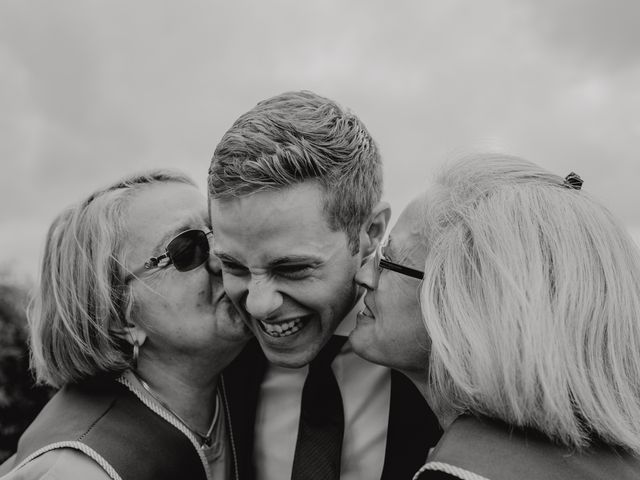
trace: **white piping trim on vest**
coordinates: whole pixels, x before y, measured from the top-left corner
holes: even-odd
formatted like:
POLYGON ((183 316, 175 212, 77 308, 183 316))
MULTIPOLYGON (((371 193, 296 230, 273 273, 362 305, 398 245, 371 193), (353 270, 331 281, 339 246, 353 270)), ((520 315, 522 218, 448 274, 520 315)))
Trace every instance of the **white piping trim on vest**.
POLYGON ((439 471, 453 475, 464 480, 490 480, 487 478, 464 469, 442 462, 428 462, 414 475, 413 480, 417 480, 420 474, 428 470, 439 471))
POLYGON ((109 476, 113 480, 122 480, 120 476, 110 464, 100 455, 97 452, 81 442, 73 441, 66 441, 62 442, 59 442, 48 445, 38 450, 27 457, 17 466, 8 473, 9 475, 34 459, 48 452, 56 449, 69 448, 78 450, 88 456, 98 464, 109 476))
POLYGON ((194 447, 201 461, 205 471, 206 478, 209 480, 213 480, 206 457, 193 433, 182 424, 178 419, 171 415, 161 406, 153 402, 134 387, 129 380, 122 375, 116 380, 128 388, 144 404, 151 410, 184 434, 190 441, 194 447))
POLYGON ((220 387, 221 393, 223 400, 223 405, 225 413, 225 418, 229 436, 229 442, 231 446, 235 474, 234 476, 235 480, 239 480, 239 473, 237 455, 233 433, 232 427, 230 410, 226 393, 226 389, 224 379, 224 377, 221 373, 220 378, 220 387))

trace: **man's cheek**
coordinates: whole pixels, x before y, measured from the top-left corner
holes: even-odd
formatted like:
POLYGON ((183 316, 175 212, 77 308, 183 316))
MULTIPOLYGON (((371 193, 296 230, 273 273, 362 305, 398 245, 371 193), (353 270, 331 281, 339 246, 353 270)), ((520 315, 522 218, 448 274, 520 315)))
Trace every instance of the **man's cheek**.
POLYGON ((243 290, 241 285, 235 277, 231 275, 227 274, 223 272, 222 278, 223 282, 223 286, 228 296, 236 308, 243 310, 241 307, 241 302, 243 290))

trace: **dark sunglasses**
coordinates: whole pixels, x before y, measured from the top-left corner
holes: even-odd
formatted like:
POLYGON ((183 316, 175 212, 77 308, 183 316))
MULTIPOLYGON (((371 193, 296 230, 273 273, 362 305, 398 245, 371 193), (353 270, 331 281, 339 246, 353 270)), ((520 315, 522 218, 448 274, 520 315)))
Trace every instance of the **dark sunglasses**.
POLYGON ((202 265, 209 259, 210 251, 210 247, 208 237, 214 235, 211 230, 190 229, 180 233, 169 242, 163 254, 156 257, 152 257, 145 262, 144 266, 133 271, 126 277, 125 282, 129 281, 133 278, 138 276, 146 271, 156 268, 162 268, 172 265, 180 272, 184 272, 192 270, 202 265))

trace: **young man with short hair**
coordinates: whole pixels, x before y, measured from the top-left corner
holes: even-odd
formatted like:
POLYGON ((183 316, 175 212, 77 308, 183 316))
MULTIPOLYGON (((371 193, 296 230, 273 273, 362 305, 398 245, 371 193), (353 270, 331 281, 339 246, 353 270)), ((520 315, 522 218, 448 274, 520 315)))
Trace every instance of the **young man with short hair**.
POLYGON ((424 461, 425 449, 436 444, 441 432, 436 419, 414 386, 404 376, 359 358, 345 339, 354 328, 362 292, 353 281, 356 271, 381 243, 391 214, 388 204, 382 201, 382 168, 378 148, 359 118, 330 100, 310 92, 288 92, 262 102, 241 117, 228 130, 216 148, 209 172, 210 213, 215 236, 214 251, 222 263, 225 289, 256 337, 225 374, 233 435, 240 460, 241 477, 263 480, 408 478, 424 461))

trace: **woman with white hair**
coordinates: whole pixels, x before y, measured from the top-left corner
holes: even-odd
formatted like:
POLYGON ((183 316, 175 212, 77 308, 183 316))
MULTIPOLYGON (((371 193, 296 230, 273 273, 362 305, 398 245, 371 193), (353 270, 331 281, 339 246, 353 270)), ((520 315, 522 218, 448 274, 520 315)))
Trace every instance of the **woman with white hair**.
POLYGON ((484 156, 464 159, 443 170, 427 193, 417 198, 403 211, 386 244, 360 271, 355 280, 366 289, 365 307, 350 338, 355 351, 367 359, 402 370, 421 390, 446 430, 415 479, 567 479, 640 478, 640 254, 630 237, 608 211, 581 188, 582 180, 574 173, 563 179, 529 162, 508 156, 484 156))
POLYGON ((97 479, 230 479, 238 470, 229 436, 225 391, 220 372, 237 354, 250 335, 224 292, 218 261, 210 255, 211 234, 205 197, 187 176, 170 171, 152 171, 132 176, 96 192, 56 217, 48 232, 40 282, 29 316, 31 332, 32 364, 39 380, 61 389, 21 437, 17 453, 0 468, 2 479, 68 478, 97 479))

